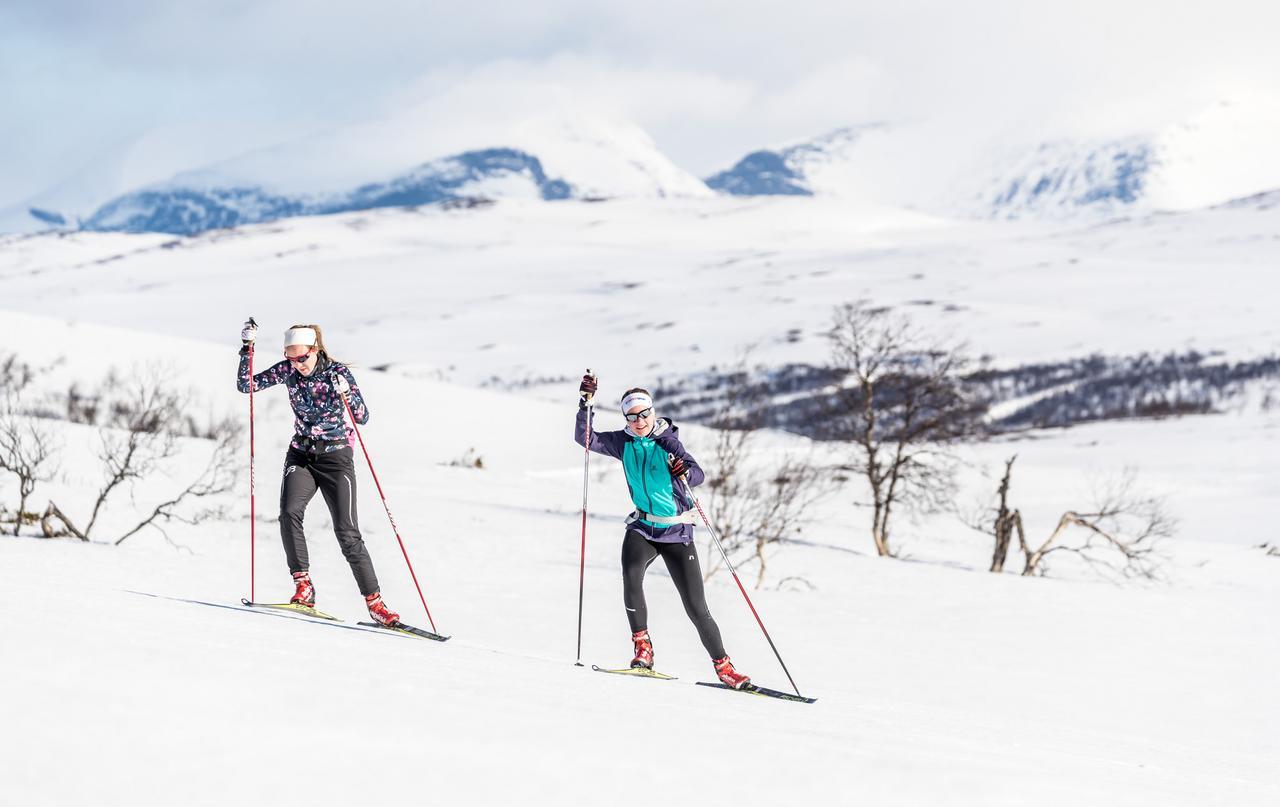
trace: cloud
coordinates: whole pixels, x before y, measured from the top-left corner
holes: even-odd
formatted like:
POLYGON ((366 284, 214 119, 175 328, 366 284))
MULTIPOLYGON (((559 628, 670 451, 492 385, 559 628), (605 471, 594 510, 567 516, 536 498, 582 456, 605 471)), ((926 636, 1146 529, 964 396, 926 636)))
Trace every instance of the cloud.
POLYGON ((241 150, 418 107, 423 110, 419 135, 448 140, 443 130, 456 126, 458 141, 486 120, 537 107, 577 107, 632 119, 651 131, 662 150, 699 175, 729 164, 750 148, 805 137, 836 126, 877 120, 930 120, 961 139, 1013 132, 1025 137, 1124 134, 1169 123, 1242 86, 1280 95, 1280 56, 1270 40, 1280 27, 1280 4, 1250 0, 1192 0, 1173 4, 1151 0, 1078 0, 1072 3, 914 1, 874 4, 821 0, 607 3, 567 0, 470 4, 392 0, 362 5, 302 0, 95 3, 78 0, 6 3, 0 13, 0 104, 9 112, 0 124, 0 167, 7 179, 0 205, 52 183, 105 145, 157 131, 183 132, 184 144, 163 148, 222 160, 241 150))

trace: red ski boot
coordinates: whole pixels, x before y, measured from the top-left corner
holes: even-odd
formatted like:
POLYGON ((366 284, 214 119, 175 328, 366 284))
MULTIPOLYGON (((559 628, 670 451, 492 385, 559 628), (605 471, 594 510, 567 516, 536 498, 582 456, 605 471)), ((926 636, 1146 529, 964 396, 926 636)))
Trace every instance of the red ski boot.
POLYGON ((315 591, 307 571, 293 573, 293 578, 296 588, 295 593, 289 603, 305 606, 310 608, 314 608, 316 599, 315 591))
POLYGON ((749 677, 738 673, 734 668, 728 656, 713 661, 715 669, 720 681, 729 687, 735 689, 742 689, 750 683, 749 677))
POLYGON ((375 621, 384 626, 393 627, 398 624, 400 618, 398 614, 390 611, 386 606, 381 597, 380 592, 376 592, 365 597, 369 614, 375 621))
POLYGON ((635 656, 630 664, 631 668, 639 668, 652 669, 654 656, 652 644, 647 629, 633 633, 635 656))

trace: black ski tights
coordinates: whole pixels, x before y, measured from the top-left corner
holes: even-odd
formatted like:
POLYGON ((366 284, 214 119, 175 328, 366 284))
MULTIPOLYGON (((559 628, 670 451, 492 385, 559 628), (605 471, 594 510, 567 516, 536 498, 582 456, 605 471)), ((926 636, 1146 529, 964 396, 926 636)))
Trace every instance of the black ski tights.
POLYGON ((350 447, 328 453, 312 454, 289 447, 281 490, 280 519, 281 534, 290 572, 309 570, 309 560, 303 525, 307 505, 318 490, 322 493, 330 512, 339 545, 352 570, 362 595, 367 596, 380 590, 374 568, 358 527, 356 504, 353 453, 350 447))
POLYGON ((622 549, 622 563, 624 579, 624 602, 632 632, 648 629, 647 610, 643 589, 644 575, 649 565, 661 554, 679 594, 686 613, 695 626, 704 646, 713 659, 726 657, 719 629, 711 615, 705 597, 702 575, 695 544, 661 543, 651 541, 636 532, 628 530, 624 538, 622 549))

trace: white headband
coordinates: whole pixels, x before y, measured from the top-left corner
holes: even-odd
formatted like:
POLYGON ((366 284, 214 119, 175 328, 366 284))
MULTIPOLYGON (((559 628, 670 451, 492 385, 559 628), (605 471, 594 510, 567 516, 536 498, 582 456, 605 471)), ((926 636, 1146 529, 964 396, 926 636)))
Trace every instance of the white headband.
POLYGON ((291 328, 285 332, 284 341, 284 346, 286 347, 297 345, 312 346, 316 345, 317 338, 315 329, 304 327, 299 328, 291 328))
POLYGON ((653 401, 651 396, 643 392, 638 391, 625 396, 621 405, 624 414, 633 407, 639 404, 643 404, 647 407, 653 407, 653 401))

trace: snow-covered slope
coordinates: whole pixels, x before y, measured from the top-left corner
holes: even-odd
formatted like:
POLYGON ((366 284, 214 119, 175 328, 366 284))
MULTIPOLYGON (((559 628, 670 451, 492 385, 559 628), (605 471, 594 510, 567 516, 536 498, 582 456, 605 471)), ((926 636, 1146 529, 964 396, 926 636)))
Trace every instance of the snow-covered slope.
POLYGON ((286 325, 303 315, 334 328, 373 360, 406 373, 440 374, 463 383, 511 383, 576 372, 584 356, 603 373, 655 384, 661 376, 731 362, 742 345, 757 344, 755 361, 823 363, 832 305, 860 299, 892 307, 925 325, 966 340, 976 355, 989 354, 1001 365, 1103 354, 1118 355, 1193 349, 1253 359, 1280 350, 1280 334, 1267 299, 1279 246, 1274 212, 1246 207, 1147 217, 1127 222, 1066 227, 999 222, 960 225, 898 210, 825 197, 717 198, 702 200, 630 200, 605 205, 511 200, 476 209, 383 210, 290 220, 187 239, 88 233, 0 241, 0 289, 11 306, 128 327, 138 316, 125 302, 144 290, 149 304, 142 327, 161 333, 188 331, 212 340, 251 315, 286 325), (298 296, 304 289, 336 291, 298 296))
MULTIPOLYGON (((0 612, 13 615, 6 641, 18 662, 6 667, 1 799, 7 803, 274 804, 304 796, 313 804, 440 802, 602 803, 635 793, 638 741, 659 755, 642 763, 645 798, 665 804, 843 803, 984 805, 1271 805, 1280 795, 1273 675, 1280 653, 1272 637, 1279 561, 1248 546, 1206 543, 1189 534, 1170 547, 1172 580, 1156 587, 998 576, 979 571, 990 550, 983 538, 941 518, 903 531, 909 562, 872 558, 847 497, 828 503, 805 539, 771 559, 768 586, 750 594, 802 690, 820 700, 806 706, 705 689, 711 668, 662 568, 651 568, 646 587, 658 664, 678 681, 627 680, 575 667, 582 453, 567 437, 573 399, 554 404, 372 371, 373 354, 351 353, 373 416, 363 432, 437 623, 452 639, 443 645, 356 630, 363 606, 318 502, 307 521, 321 606, 347 621, 335 626, 242 610, 237 601, 249 593, 247 479, 231 498, 233 520, 168 529, 179 549, 148 533, 119 546, 0 537, 0 612), (485 458, 483 470, 447 465, 468 447, 485 458), (57 626, 29 615, 62 609, 57 626)), ((1232 481, 1267 478, 1246 465, 1276 456, 1257 417, 1226 427, 1206 419, 1183 421, 1177 441, 1165 439, 1162 424, 1103 424, 1017 443, 1023 474, 1014 486, 1030 530, 1043 530, 1088 462, 1106 466, 1154 450, 1167 473, 1184 481, 1179 512, 1208 525, 1260 496, 1232 481), (1216 457, 1225 436, 1236 465, 1184 477, 1195 452, 1216 457)), ((246 399, 233 391, 235 337, 209 342, 2 313, 6 347, 44 365, 65 357, 48 384, 91 378, 118 361, 174 361, 173 382, 196 386, 208 406, 243 411, 246 399)), ((626 661, 630 649, 616 557, 627 497, 617 464, 592 460, 582 659, 608 667, 626 661)), ((291 419, 279 389, 258 395, 257 595, 278 600, 290 591, 269 501, 291 419)), ((735 587, 722 573, 708 584, 708 599, 736 663, 762 683, 785 687, 785 678, 735 587)), ((408 619, 426 620, 367 471, 359 467, 362 526, 388 601, 408 619)), ((42 491, 70 509, 91 505, 88 467, 42 491)), ((693 427, 681 432, 694 454, 707 453, 713 434, 693 427)), ((151 477, 136 492, 142 504, 174 480, 151 477)), ((980 461, 997 461, 1015 445, 976 446, 980 461)), ((69 451, 89 451, 89 434, 67 432, 69 451)), ((147 297, 134 295, 135 322, 145 321, 147 297)), ((621 418, 602 411, 600 425, 618 429, 621 418)))

